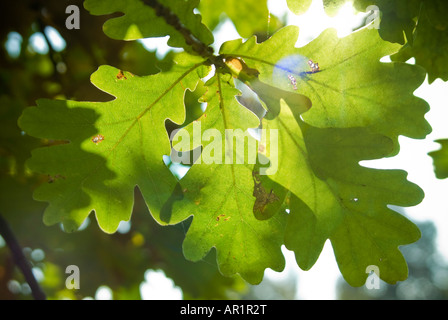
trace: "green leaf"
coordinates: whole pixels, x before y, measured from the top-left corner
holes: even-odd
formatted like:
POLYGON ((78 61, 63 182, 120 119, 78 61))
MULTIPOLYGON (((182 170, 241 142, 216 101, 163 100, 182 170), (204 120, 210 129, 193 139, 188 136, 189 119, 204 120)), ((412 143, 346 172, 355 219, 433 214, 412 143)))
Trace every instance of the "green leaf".
POLYGON ((378 6, 381 16, 381 21, 378 31, 380 35, 384 40, 405 45, 396 55, 392 56, 392 60, 404 62, 413 57, 415 58, 417 64, 426 69, 430 84, 438 78, 448 81, 448 59, 446 42, 448 44, 448 25, 445 18, 448 14, 448 6, 446 1, 442 0, 427 1, 417 0, 355 0, 354 5, 360 12, 365 12, 367 7, 371 5, 378 6))
POLYGON ((354 286, 364 285, 367 275, 365 271, 368 265, 378 265, 383 280, 391 283, 407 278, 407 266, 397 246, 414 242, 421 236, 417 226, 387 207, 388 205, 409 206, 418 204, 423 198, 422 190, 406 180, 406 172, 397 170, 379 170, 362 167, 357 163, 362 160, 381 158, 389 154, 393 147, 392 141, 387 137, 372 133, 364 128, 317 128, 309 125, 301 120, 298 112, 282 102, 279 116, 271 120, 263 120, 263 127, 269 129, 277 129, 279 134, 278 151, 279 162, 278 171, 268 177, 291 191, 290 212, 285 233, 285 243, 287 248, 295 252, 298 264, 302 269, 309 270, 317 259, 327 238, 331 240, 340 270, 347 282, 354 286))
POLYGON ((340 8, 346 1, 347 0, 323 0, 324 8, 326 13, 330 16, 334 16, 338 13, 340 8))
POLYGON ((288 7, 294 14, 299 15, 300 15, 306 12, 309 8, 312 2, 312 0, 287 0, 287 3, 288 7))
POLYGON ((250 150, 255 151, 256 156, 257 141, 247 133, 247 128, 256 128, 259 124, 259 119, 236 100, 235 95, 239 95, 239 91, 235 89, 231 77, 217 73, 207 84, 208 92, 202 100, 207 102, 207 109, 199 119, 177 133, 172 141, 180 141, 173 146, 177 150, 184 151, 203 146, 202 154, 185 176, 180 182, 183 193, 183 199, 173 203, 173 215, 193 216, 193 221, 187 233, 183 247, 185 257, 193 261, 201 260, 213 246, 216 250, 219 269, 225 275, 239 274, 247 281, 254 284, 261 282, 265 268, 271 268, 280 272, 284 267, 284 258, 281 251, 283 237, 285 213, 280 213, 267 220, 258 220, 254 215, 254 207, 256 199, 254 195, 254 187, 256 180, 254 173, 255 161, 249 161, 250 150), (236 158, 226 162, 229 155, 236 158), (233 139, 230 134, 234 134, 233 139))
POLYGON ((257 33, 263 33, 267 31, 269 26, 269 13, 266 0, 228 0, 226 6, 225 11, 234 24, 238 32, 242 37, 247 38, 257 33))
POLYGON ((204 18, 203 23, 213 30, 228 17, 231 20, 237 31, 242 37, 247 38, 253 35, 257 35, 259 42, 263 41, 283 26, 282 20, 270 13, 266 0, 261 1, 257 0, 225 0, 221 1, 207 0, 202 0, 199 6, 199 10, 204 18))
POLYGON ((423 5, 419 17, 417 26, 414 33, 414 40, 412 44, 407 44, 395 55, 390 58, 395 61, 406 61, 414 56, 416 64, 425 68, 428 74, 428 82, 431 83, 438 78, 448 82, 448 24, 445 19, 448 13, 448 6, 445 0, 437 5, 431 6, 427 4, 423 5))
POLYGON ((200 78, 206 75, 209 67, 204 67, 202 59, 186 54, 180 54, 175 60, 175 64, 171 70, 154 75, 139 77, 109 66, 102 66, 92 75, 91 82, 102 90, 112 95, 116 98, 104 103, 51 100, 38 100, 38 108, 27 108, 19 120, 19 126, 31 136, 66 141, 66 143, 34 150, 29 165, 33 171, 51 175, 51 180, 37 189, 34 196, 37 200, 49 202, 44 218, 45 224, 63 223, 65 231, 75 231, 91 211, 95 211, 99 226, 106 232, 114 232, 121 220, 129 220, 132 211, 134 195, 134 188, 138 186, 152 215, 161 224, 174 223, 164 207, 174 188, 176 180, 164 163, 162 157, 170 154, 170 145, 164 123, 167 118, 180 125, 184 120, 185 114, 183 100, 186 89, 194 89, 200 78))
POLYGON ((403 45, 407 42, 412 43, 412 36, 416 23, 416 18, 419 14, 420 10, 421 0, 354 0, 354 7, 362 12, 366 12, 369 6, 377 6, 381 17, 380 25, 378 31, 381 37, 385 40, 403 45))
POLYGON ((381 23, 378 31, 381 37, 385 40, 405 45, 396 55, 392 56, 392 60, 404 62, 413 57, 415 58, 417 64, 425 68, 429 77, 428 81, 431 83, 438 78, 448 81, 448 61, 447 48, 446 44, 448 40, 448 25, 446 21, 446 17, 448 13, 448 6, 446 1, 442 0, 427 1, 417 0, 395 0, 391 1, 387 0, 358 0, 353 3, 359 11, 364 11, 367 6, 372 4, 378 6, 381 13, 381 23))
POLYGON ((32 200, 32 190, 34 185, 40 183, 40 177, 31 174, 25 164, 30 155, 30 150, 39 146, 40 142, 24 134, 17 125, 17 120, 26 105, 21 99, 15 99, 10 96, 1 94, 0 97, 0 191, 0 213, 7 219, 17 216, 17 212, 37 212, 42 210, 42 204, 32 200))
MULTIPOLYGON (((448 56, 446 43, 448 43, 448 25, 445 18, 448 14, 448 6, 446 1, 442 0, 425 1, 419 0, 354 0, 353 5, 359 12, 365 12, 369 6, 377 6, 381 17, 378 32, 382 39, 397 44, 404 45, 397 54, 392 56, 393 61, 405 62, 411 58, 415 58, 417 64, 425 68, 429 78, 428 80, 430 84, 438 78, 448 81, 448 56)), ((302 14, 307 10, 312 0, 288 0, 288 5, 291 11, 297 14, 302 14)), ((341 5, 347 2, 347 0, 324 0, 324 7, 328 15, 332 15, 336 14, 341 5)))
POLYGON ((226 6, 226 1, 201 0, 198 8, 203 18, 202 20, 205 25, 211 30, 215 30, 217 26, 221 23, 224 17, 224 13, 226 6))
MULTIPOLYGON (((176 55, 174 65, 157 74, 142 77, 108 66, 102 66, 92 76, 92 84, 116 98, 106 103, 40 100, 37 108, 26 109, 19 121, 20 127, 32 136, 49 139, 52 146, 35 150, 29 163, 31 170, 49 175, 49 182, 35 191, 35 198, 49 203, 43 220, 48 224, 62 222, 66 231, 76 231, 91 211, 95 211, 99 226, 106 232, 115 232, 120 221, 129 220, 133 208, 135 190, 139 189, 150 212, 160 225, 176 224, 189 218, 191 222, 183 244, 185 258, 194 261, 202 260, 215 247, 218 269, 225 275, 239 274, 250 283, 260 283, 266 268, 281 271, 285 262, 280 248, 284 242, 295 253, 300 266, 307 270, 315 263, 326 240, 331 239, 342 275, 353 285, 361 285, 367 276, 364 269, 371 264, 379 265, 384 281, 393 282, 406 278, 407 268, 397 246, 418 240, 419 231, 413 224, 387 207, 391 204, 405 206, 417 204, 423 197, 422 190, 407 181, 405 172, 368 169, 360 166, 359 161, 389 156, 397 152, 399 134, 421 139, 431 130, 423 117, 428 108, 427 103, 411 94, 425 78, 421 68, 400 63, 381 63, 379 58, 398 52, 398 45, 382 41, 376 30, 364 29, 340 40, 334 30, 328 30, 304 48, 294 48, 299 33, 297 27, 286 27, 260 45, 254 37, 244 43, 240 40, 226 42, 221 49, 221 55, 207 60, 185 53, 176 55), (279 144, 264 137, 258 142, 247 130, 260 127, 259 117, 239 103, 239 93, 229 72, 255 91, 267 110, 262 128, 278 132, 279 144), (172 150, 167 131, 185 122, 185 93, 197 89, 207 107, 205 113, 174 136, 172 150), (178 151, 196 161, 179 182, 163 162, 164 156, 171 155, 171 164, 178 151), (213 62, 217 72, 203 87, 201 79, 206 76, 213 62), (269 176, 261 175, 260 166, 270 159, 269 176)), ((147 7, 139 1, 107 3, 97 0, 87 0, 86 5, 94 14, 125 13, 121 17, 108 20, 104 30, 112 37, 128 40, 151 36, 170 35, 170 45, 190 49, 181 30, 188 30, 200 41, 207 45, 213 41, 198 15, 192 13, 199 1, 167 1, 163 5, 169 11, 156 14, 152 0, 147 7)), ((256 29, 244 23, 238 26, 242 33, 252 34, 256 29)), ((254 4, 248 0, 237 5, 254 4)))
MULTIPOLYGON (((287 0, 288 7, 294 14, 299 15, 300 15, 306 12, 309 8, 313 0, 287 0)), ((324 9, 329 16, 333 16, 337 14, 341 6, 347 2, 347 0, 323 0, 324 9)))
MULTIPOLYGON (((189 47, 182 35, 172 24, 168 24, 165 18, 157 15, 154 9, 145 3, 151 1, 131 0, 120 0, 111 2, 106 0, 86 0, 84 4, 85 8, 93 15, 108 15, 117 12, 121 12, 125 14, 119 17, 110 19, 105 23, 103 27, 105 34, 114 39, 121 40, 133 40, 151 37, 163 37, 169 35, 170 37, 168 44, 173 47, 182 47, 188 49, 189 47)), ((200 0, 166 0, 160 3, 170 11, 170 19, 173 20, 175 15, 180 23, 192 33, 194 37, 206 45, 213 43, 213 35, 207 27, 201 23, 201 16, 192 12, 198 5, 200 0)))
POLYGON ((338 38, 334 29, 327 29, 318 38, 301 48, 294 48, 298 35, 298 27, 290 26, 280 30, 268 40, 260 44, 256 43, 255 38, 251 38, 244 43, 240 39, 224 43, 220 50, 220 54, 243 58, 248 67, 258 69, 260 81, 285 90, 296 91, 290 77, 294 77, 298 92, 311 100, 313 104, 311 110, 303 115, 303 119, 311 125, 318 127, 367 127, 376 132, 389 137, 394 141, 394 153, 398 152, 398 136, 402 135, 414 138, 423 138, 432 130, 423 115, 429 110, 428 103, 412 94, 424 80, 425 72, 421 67, 399 63, 383 63, 378 60, 384 56, 396 53, 400 46, 383 41, 376 30, 363 29, 344 38, 338 38), (314 73, 308 64, 309 60, 319 64, 320 71, 314 73))
POLYGON ((419 230, 410 222, 387 207, 391 204, 406 206, 415 205, 423 199, 423 192, 415 185, 406 181, 406 173, 402 171, 384 171, 365 168, 358 165, 359 161, 390 156, 398 151, 398 136, 402 134, 421 139, 431 130, 423 117, 428 108, 427 103, 411 94, 424 79, 424 72, 421 68, 403 64, 381 63, 379 58, 397 51, 400 47, 381 40, 376 30, 364 29, 342 39, 338 39, 334 30, 326 30, 318 38, 302 48, 294 48, 299 31, 294 27, 287 27, 277 32, 272 38, 261 44, 256 43, 253 37, 243 44, 241 39, 224 43, 219 52, 228 58, 237 57, 243 59, 247 69, 256 69, 261 83, 306 96, 313 102, 311 109, 284 101, 270 100, 264 90, 258 91, 261 100, 266 103, 268 112, 263 122, 263 129, 278 130, 279 139, 277 153, 267 156, 278 157, 278 171, 268 177, 292 193, 285 242, 288 248, 295 251, 299 266, 306 270, 312 267, 319 255, 326 240, 331 239, 341 272, 350 284, 358 286, 366 282, 366 266, 375 265, 380 267, 382 279, 392 283, 407 278, 407 266, 397 246, 416 241, 420 235, 419 230), (320 70, 313 70, 309 62, 319 63, 320 70))
POLYGON ((444 179, 448 177, 448 139, 441 139, 434 141, 441 145, 441 148, 438 150, 430 152, 429 155, 433 158, 434 170, 437 178, 442 179, 444 179))
MULTIPOLYGON (((257 34, 271 32, 270 27, 270 16, 266 0, 225 0, 221 1, 209 0, 202 0, 199 7, 200 12, 206 17, 204 23, 211 28, 214 29, 219 23, 223 13, 231 19, 237 31, 242 37, 247 38, 257 34)), ((272 21, 272 25, 277 22, 272 21)), ((272 16, 273 20, 276 18, 272 16)))

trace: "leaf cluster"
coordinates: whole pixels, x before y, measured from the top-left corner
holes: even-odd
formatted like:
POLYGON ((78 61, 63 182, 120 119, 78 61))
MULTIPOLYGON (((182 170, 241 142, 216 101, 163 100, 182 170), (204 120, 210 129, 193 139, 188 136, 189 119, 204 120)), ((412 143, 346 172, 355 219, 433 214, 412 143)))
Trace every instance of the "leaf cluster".
MULTIPOLYGON (((331 242, 341 273, 349 284, 359 287, 365 283, 367 265, 379 265, 382 280, 392 283, 406 279, 408 266, 397 247, 417 241, 421 233, 414 224, 388 206, 416 206, 423 198, 423 190, 407 180, 405 171, 372 169, 359 165, 361 161, 393 156, 399 151, 398 136, 422 139, 432 130, 424 117, 429 108, 428 103, 412 94, 425 78, 425 68, 400 62, 381 63, 381 57, 400 53, 401 45, 384 40, 377 30, 364 28, 340 40, 334 30, 327 30, 304 47, 295 48, 300 31, 292 25, 279 29, 281 19, 271 18, 265 2, 248 0, 211 2, 194 0, 158 1, 120 1, 86 0, 83 5, 92 15, 101 16, 120 13, 118 17, 107 17, 103 28, 105 35, 117 40, 135 40, 151 37, 169 36, 168 45, 185 50, 169 56, 170 63, 156 69, 154 56, 145 63, 146 75, 139 76, 141 64, 131 71, 121 66, 101 65, 91 76, 91 83, 103 92, 102 99, 38 99, 36 107, 26 108, 17 122, 26 135, 48 142, 45 147, 34 149, 26 166, 28 170, 50 178, 34 191, 34 199, 47 203, 43 221, 49 225, 60 224, 75 237, 84 221, 94 218, 105 233, 115 233, 122 221, 129 221, 136 211, 148 211, 159 226, 146 230, 146 222, 139 221, 135 232, 142 234, 146 241, 157 242, 156 234, 181 227, 186 231, 181 250, 186 259, 196 262, 215 257, 220 273, 226 276, 240 275, 251 284, 261 283, 266 267, 281 272, 285 264, 281 246, 294 251, 298 265, 305 271, 313 267, 327 239, 331 242), (216 54, 210 46, 214 41, 212 32, 222 19, 222 13, 232 20, 243 38, 225 42, 216 54), (174 172, 176 157, 189 160, 185 176, 174 172), (259 128, 268 133, 259 137, 254 134, 259 128), (250 12, 247 20, 240 17, 243 12, 250 12), (247 91, 252 93, 253 101, 248 98, 247 91), (257 160, 251 157, 252 146, 257 160), (252 14, 259 23, 252 23, 252 14), (206 111, 197 111, 202 104, 206 111)), ((166 249, 178 235, 168 235, 153 249, 167 265, 189 264, 176 259, 180 256, 166 249)), ((168 266, 168 273, 197 296, 204 297, 204 292, 168 266)), ((201 274, 214 284, 237 286, 236 279, 229 282, 210 270, 201 274)), ((123 249, 123 256, 112 257, 123 261, 140 260, 148 257, 130 258, 123 249)), ((132 237, 124 242, 135 244, 132 237)))

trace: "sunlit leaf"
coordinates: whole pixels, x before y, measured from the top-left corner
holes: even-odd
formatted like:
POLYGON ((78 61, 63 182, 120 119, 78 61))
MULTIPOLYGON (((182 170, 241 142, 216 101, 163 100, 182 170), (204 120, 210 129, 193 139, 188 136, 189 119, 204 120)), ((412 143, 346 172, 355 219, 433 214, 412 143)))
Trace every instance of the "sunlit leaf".
MULTIPOLYGON (((191 148, 196 148, 202 144, 203 148, 202 155, 180 182, 183 193, 183 199, 173 203, 173 215, 193 215, 193 221, 187 233, 183 247, 186 258, 196 261, 202 259, 213 246, 216 250, 219 269, 225 275, 239 274, 250 283, 259 283, 262 279, 264 271, 268 267, 278 271, 284 268, 284 259, 280 248, 283 241, 284 214, 279 214, 268 220, 258 220, 253 213, 256 197, 254 193, 254 161, 250 161, 250 150, 256 156, 258 147, 257 141, 247 133, 247 129, 257 127, 260 121, 254 114, 238 103, 235 97, 239 93, 228 80, 233 81, 227 76, 217 75, 207 83, 208 93, 203 99, 207 104, 207 109, 201 117, 178 134, 179 138, 187 132, 192 139, 191 148), (226 159, 229 154, 233 158, 228 163, 226 159), (201 139, 197 139, 198 133, 201 139)), ((175 144, 174 148, 179 148, 179 144, 175 144)), ((186 143, 180 139, 181 144, 186 143)))
POLYGON ((245 38, 251 37, 253 35, 263 33, 268 33, 272 32, 271 25, 275 26, 277 22, 275 17, 270 15, 266 0, 225 0, 221 1, 209 0, 202 0, 199 7, 200 11, 204 14, 205 19, 204 23, 208 26, 213 29, 219 24, 223 16, 224 15, 230 18, 239 34, 245 38))
POLYGON ((194 89, 199 79, 206 74, 201 59, 188 55, 179 55, 176 64, 170 71, 144 77, 139 77, 127 72, 108 66, 102 66, 92 76, 92 83, 115 97, 112 101, 102 103, 53 100, 39 100, 37 108, 30 108, 25 111, 20 120, 20 125, 28 134, 38 137, 69 141, 65 144, 34 150, 29 166, 35 171, 47 174, 52 178, 49 183, 42 186, 35 193, 36 199, 51 203, 46 210, 44 219, 47 224, 62 222, 66 230, 73 231, 77 229, 92 210, 94 210, 100 226, 105 232, 114 232, 121 220, 129 220, 133 205, 134 191, 135 186, 139 187, 153 216, 161 223, 170 223, 169 217, 164 216, 163 206, 173 191, 176 180, 164 163, 162 157, 170 154, 170 146, 164 123, 167 118, 180 124, 184 121, 185 113, 183 101, 185 89, 194 89))
POLYGON ((114 1, 100 0, 86 0, 84 4, 85 8, 93 15, 106 15, 118 12, 124 13, 124 15, 117 18, 112 18, 105 23, 103 28, 106 35, 114 39, 121 40, 133 40, 151 37, 159 37, 170 36, 168 43, 170 46, 177 47, 189 48, 192 43, 186 43, 182 34, 175 28, 174 24, 178 23, 184 26, 191 32, 195 38, 207 45, 213 43, 213 36, 206 26, 201 23, 201 16, 192 12, 198 5, 200 0, 167 0, 159 4, 166 8, 166 12, 158 12, 153 8, 155 1, 125 0, 114 1), (171 25, 166 20, 162 15, 170 16, 171 25))
POLYGON ((392 141, 386 137, 371 133, 363 128, 338 129, 334 128, 317 128, 307 125, 290 110, 287 104, 282 103, 279 116, 271 120, 265 120, 263 124, 266 129, 279 129, 279 171, 268 177, 291 191, 293 195, 290 204, 290 213, 285 233, 285 245, 295 252, 297 261, 300 267, 307 270, 314 265, 326 240, 331 240, 337 261, 342 274, 351 285, 359 286, 364 284, 367 276, 365 272, 367 266, 376 265, 380 268, 382 280, 392 283, 406 279, 407 275, 406 263, 398 250, 399 245, 415 242, 420 236, 418 228, 405 218, 388 208, 387 205, 412 206, 423 200, 423 192, 415 185, 405 180, 406 172, 394 170, 379 170, 362 167, 357 163, 361 160, 380 158, 388 154, 393 147, 392 141))
POLYGON ((243 58, 250 68, 258 69, 260 81, 285 90, 294 91, 290 76, 294 77, 298 92, 311 100, 313 107, 302 117, 306 122, 317 127, 368 127, 378 133, 383 134, 393 139, 395 146, 394 152, 398 152, 398 136, 403 135, 414 138, 423 138, 430 132, 431 128, 424 118, 424 114, 428 111, 429 107, 425 101, 413 95, 413 91, 423 82, 426 73, 421 67, 399 63, 383 63, 378 60, 384 56, 395 53, 399 49, 398 45, 385 42, 379 37, 376 30, 364 29, 341 39, 337 37, 335 30, 327 29, 318 38, 301 48, 294 48, 298 35, 298 29, 292 25, 282 29, 269 40, 257 45, 253 37, 243 43, 240 39, 224 43, 220 50, 221 54, 243 58), (310 66, 309 62, 318 63, 319 69, 315 72, 310 66))

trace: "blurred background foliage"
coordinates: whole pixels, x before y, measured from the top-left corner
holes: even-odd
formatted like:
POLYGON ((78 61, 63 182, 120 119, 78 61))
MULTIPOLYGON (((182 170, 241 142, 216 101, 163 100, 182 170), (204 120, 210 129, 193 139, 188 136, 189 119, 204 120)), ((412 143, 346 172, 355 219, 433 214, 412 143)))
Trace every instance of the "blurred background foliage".
MULTIPOLYGON (((41 222, 45 204, 32 200, 33 189, 41 183, 51 183, 53 178, 32 173, 25 166, 33 148, 54 144, 60 142, 34 139, 18 128, 17 120, 25 107, 34 105, 38 98, 105 101, 113 98, 94 87, 89 80, 90 75, 101 65, 106 64, 140 75, 148 75, 171 67, 171 52, 164 56, 148 50, 138 41, 115 41, 104 35, 102 26, 108 16, 91 16, 83 8, 82 0, 63 1, 59 0, 0 1, 0 44, 0 214, 8 221, 33 268, 33 272, 49 299, 80 299, 95 297, 98 288, 105 285, 110 289, 113 299, 142 299, 140 288, 148 270, 160 270, 180 288, 184 299, 292 299, 296 297, 297 282, 293 275, 282 281, 276 282, 266 279, 258 286, 249 286, 238 277, 231 278, 221 276, 217 268, 213 251, 198 264, 185 260, 182 253, 182 242, 190 221, 169 227, 160 227, 150 216, 137 189, 132 223, 123 224, 115 235, 104 234, 97 226, 92 215, 76 233, 66 234, 60 226, 47 227, 41 222), (65 268, 70 265, 77 265, 81 271, 81 289, 67 290, 65 284, 66 277, 65 268), (65 26, 67 15, 65 10, 68 4, 80 7, 81 29, 69 31, 65 26)), ((402 299, 425 298, 447 299, 448 279, 447 267, 438 257, 434 242, 434 226, 428 223, 419 226, 424 236, 416 245, 405 247, 403 252, 410 266, 410 279, 396 286, 381 283, 381 289, 368 291, 364 288, 351 288, 341 281, 338 287, 339 297, 345 299, 402 299)), ((266 1, 242 0, 202 0, 198 9, 204 13, 204 23, 213 31, 225 22, 231 20, 242 38, 257 35, 260 43, 285 24, 285 17, 276 17, 268 12, 266 1), (245 11, 249 16, 240 16, 245 11)), ((0 236, 0 299, 31 299, 30 290, 16 266, 4 241, 0 236)), ((194 120, 203 112, 197 99, 205 89, 200 85, 196 91, 186 93, 187 122, 194 120)), ((250 96, 241 98, 250 109, 250 96)), ((168 132, 176 128, 173 123, 167 123, 168 132)), ((167 161, 175 174, 176 167, 167 161)))

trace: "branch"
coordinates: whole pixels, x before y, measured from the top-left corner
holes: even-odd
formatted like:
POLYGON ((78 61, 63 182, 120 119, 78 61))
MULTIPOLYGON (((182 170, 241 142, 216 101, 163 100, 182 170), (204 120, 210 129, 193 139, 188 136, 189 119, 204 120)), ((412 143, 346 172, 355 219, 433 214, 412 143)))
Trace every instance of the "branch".
POLYGON ((154 9, 157 16, 162 17, 166 23, 172 26, 184 37, 186 44, 190 46, 196 53, 203 57, 208 59, 213 57, 213 48, 205 44, 195 37, 189 29, 183 25, 178 16, 176 15, 168 8, 159 3, 157 0, 144 0, 143 2, 154 9))
POLYGON ((24 276, 26 281, 31 288, 32 294, 35 300, 45 300, 46 298, 45 294, 40 287, 32 272, 30 263, 25 257, 23 253, 22 249, 19 244, 8 224, 6 220, 5 220, 0 213, 0 234, 3 238, 8 246, 12 254, 14 260, 16 264, 22 272, 24 276))

